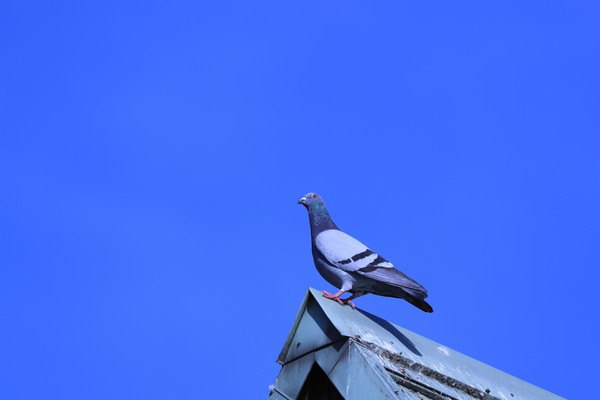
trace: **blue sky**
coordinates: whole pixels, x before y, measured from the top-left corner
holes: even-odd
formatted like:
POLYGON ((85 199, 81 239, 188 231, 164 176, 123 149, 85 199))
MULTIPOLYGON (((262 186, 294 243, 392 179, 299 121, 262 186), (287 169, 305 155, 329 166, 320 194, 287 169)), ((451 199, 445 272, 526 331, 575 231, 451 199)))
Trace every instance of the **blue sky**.
POLYGON ((337 224, 373 248, 428 288, 435 313, 427 315, 398 300, 368 296, 357 301, 358 306, 567 398, 584 398, 589 389, 580 383, 596 379, 599 257, 600 7, 597 2, 518 1, 500 2, 367 2, 334 0, 293 2, 180 1, 4 2, 1 15, 0 160, 3 194, 0 198, 0 291, 1 341, 0 398, 7 399, 156 399, 264 398, 279 369, 274 362, 307 287, 331 290, 312 265, 306 211, 295 203, 308 190, 323 195, 337 224))

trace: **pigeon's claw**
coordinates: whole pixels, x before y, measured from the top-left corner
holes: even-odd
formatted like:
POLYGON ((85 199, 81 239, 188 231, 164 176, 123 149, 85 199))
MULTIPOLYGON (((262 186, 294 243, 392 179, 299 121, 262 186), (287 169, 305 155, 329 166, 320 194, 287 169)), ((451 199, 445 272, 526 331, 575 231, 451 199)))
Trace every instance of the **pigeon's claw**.
POLYGON ((348 298, 349 299, 342 299, 342 302, 345 304, 351 305, 352 309, 356 309, 356 307, 352 300, 348 298))

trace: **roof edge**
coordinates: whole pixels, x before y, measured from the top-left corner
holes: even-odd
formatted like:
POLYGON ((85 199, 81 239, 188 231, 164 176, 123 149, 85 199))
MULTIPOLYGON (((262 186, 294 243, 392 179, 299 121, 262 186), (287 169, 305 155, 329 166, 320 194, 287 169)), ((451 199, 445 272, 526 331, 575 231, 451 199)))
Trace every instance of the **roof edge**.
POLYGON ((284 345, 277 358, 276 362, 283 365, 287 355, 292 340, 295 334, 299 324, 302 316, 307 305, 310 295, 314 296, 310 289, 315 290, 309 287, 304 297, 293 323, 284 343, 284 345))

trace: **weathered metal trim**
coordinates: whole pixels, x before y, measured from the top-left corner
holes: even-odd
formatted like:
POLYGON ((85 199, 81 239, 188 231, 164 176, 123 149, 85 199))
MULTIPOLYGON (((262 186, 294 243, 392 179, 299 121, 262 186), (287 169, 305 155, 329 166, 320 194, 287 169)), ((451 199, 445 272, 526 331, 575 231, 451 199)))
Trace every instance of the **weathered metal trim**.
POLYGON ((422 384, 406 376, 403 376, 392 370, 386 368, 392 378, 397 384, 407 388, 415 392, 422 394, 428 398, 435 400, 460 400, 453 397, 445 394, 439 391, 422 384))
MULTIPOLYGON (((359 338, 353 338, 354 341, 373 351, 378 355, 386 358, 392 362, 436 380, 444 385, 460 391, 478 400, 502 400, 494 396, 481 390, 450 377, 421 364, 408 359, 398 354, 392 352, 377 345, 363 340, 359 338)), ((409 377, 403 376, 400 371, 392 371, 396 374, 401 376, 406 380, 425 388, 430 391, 436 393, 441 393, 440 391, 415 381, 409 377)), ((443 394, 446 399, 453 399, 453 397, 443 394)))

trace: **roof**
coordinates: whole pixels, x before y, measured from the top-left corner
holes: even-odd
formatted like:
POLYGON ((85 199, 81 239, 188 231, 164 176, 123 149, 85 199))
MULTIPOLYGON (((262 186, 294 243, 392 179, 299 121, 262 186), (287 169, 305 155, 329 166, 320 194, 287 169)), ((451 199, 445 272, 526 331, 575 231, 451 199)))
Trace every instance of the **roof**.
MULTIPOLYGON (((333 369, 342 357, 342 351, 351 347, 356 355, 370 366, 382 386, 389 395, 369 398, 412 398, 407 393, 420 393, 416 398, 463 399, 549 400, 560 400, 558 396, 401 327, 360 309, 345 307, 322 297, 322 292, 310 288, 306 294, 291 330, 277 360, 283 367, 274 389, 285 398, 295 398, 300 388, 288 389, 288 394, 284 396, 285 379, 303 380, 309 372, 301 376, 298 362, 309 357, 313 360, 305 364, 317 363, 331 378, 333 369), (295 369, 292 375, 285 373, 285 366, 295 369), (336 362, 326 360, 338 357, 336 362), (399 386, 403 387, 401 393, 397 390, 399 386), (409 397, 402 397, 402 393, 409 397)), ((337 383, 336 387, 345 398, 361 398, 349 394, 348 389, 337 383)))

